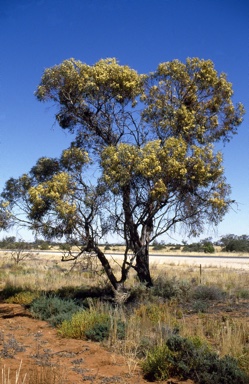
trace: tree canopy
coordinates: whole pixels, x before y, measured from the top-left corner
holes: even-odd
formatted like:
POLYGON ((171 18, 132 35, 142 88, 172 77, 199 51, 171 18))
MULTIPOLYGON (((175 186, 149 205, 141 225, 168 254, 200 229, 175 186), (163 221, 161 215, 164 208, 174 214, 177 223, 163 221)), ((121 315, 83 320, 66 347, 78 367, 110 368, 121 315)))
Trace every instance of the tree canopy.
POLYGON ((1 228, 20 222, 46 238, 61 237, 78 240, 82 245, 79 255, 92 250, 96 253, 111 283, 116 290, 126 279, 130 268, 134 268, 141 282, 152 285, 149 267, 149 244, 159 236, 181 224, 193 235, 199 235, 206 223, 218 224, 231 205, 230 188, 226 181, 222 164, 222 153, 215 150, 215 143, 219 141, 229 141, 242 121, 244 110, 242 104, 234 105, 232 98, 232 85, 228 82, 224 73, 218 74, 211 60, 188 58, 185 63, 175 60, 160 64, 154 73, 139 74, 128 66, 121 65, 114 59, 104 59, 91 66, 71 58, 45 71, 36 92, 37 99, 46 102, 52 101, 57 107, 56 119, 62 128, 71 132, 73 136, 71 147, 63 151, 60 159, 41 158, 31 170, 17 179, 9 179, 2 194, 2 208, 0 214, 1 228), (117 233, 125 242, 125 249, 120 276, 115 276, 107 257, 97 244, 101 238, 117 233))

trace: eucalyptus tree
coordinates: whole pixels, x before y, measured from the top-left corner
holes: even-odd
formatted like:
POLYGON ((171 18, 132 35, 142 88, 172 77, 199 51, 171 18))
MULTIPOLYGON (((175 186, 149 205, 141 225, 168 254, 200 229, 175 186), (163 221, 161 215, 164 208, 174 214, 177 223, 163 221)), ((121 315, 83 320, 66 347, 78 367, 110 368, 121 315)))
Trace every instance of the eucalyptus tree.
POLYGON ((189 57, 184 64, 177 60, 161 63, 155 71, 146 75, 138 73, 128 66, 121 65, 114 59, 104 59, 91 66, 72 59, 45 70, 36 92, 37 99, 44 102, 52 102, 57 108, 55 117, 60 127, 72 134, 71 147, 63 151, 59 159, 41 158, 28 174, 24 174, 20 178, 8 180, 2 195, 2 227, 19 222, 47 238, 64 237, 77 240, 82 249, 76 257, 93 250, 99 259, 114 289, 118 289, 125 281, 131 268, 135 270, 140 281, 150 286, 152 282, 149 265, 149 244, 160 236, 182 224, 193 235, 199 235, 206 223, 218 224, 231 205, 230 188, 226 181, 222 164, 222 153, 215 150, 215 143, 229 141, 241 123, 244 112, 242 104, 234 105, 232 98, 232 85, 228 82, 224 73, 218 74, 212 61, 189 57), (124 241, 125 248, 119 276, 115 275, 107 257, 98 245, 101 237, 117 233, 124 241))

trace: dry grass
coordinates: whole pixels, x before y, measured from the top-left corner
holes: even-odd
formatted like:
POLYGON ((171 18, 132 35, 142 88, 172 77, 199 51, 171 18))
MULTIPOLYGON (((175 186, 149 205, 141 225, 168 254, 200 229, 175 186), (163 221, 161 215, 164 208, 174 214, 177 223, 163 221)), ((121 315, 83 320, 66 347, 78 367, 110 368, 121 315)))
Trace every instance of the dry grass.
MULTIPOLYGON (((176 298, 160 301, 152 297, 138 285, 132 273, 127 282, 127 287, 136 290, 140 289, 141 302, 136 302, 136 306, 128 312, 121 308, 111 313, 113 321, 113 329, 105 345, 113 351, 124 355, 131 374, 136 369, 139 359, 144 356, 149 347, 161 344, 166 337, 177 329, 182 336, 197 336, 206 341, 222 356, 228 354, 238 359, 243 367, 249 372, 248 362, 249 358, 248 338, 249 332, 249 324, 248 317, 241 316, 235 317, 229 316, 235 305, 243 301, 240 297, 240 292, 249 292, 249 271, 226 268, 206 267, 200 271, 200 267, 195 265, 163 264, 153 263, 150 268, 154 279, 161 275, 170 280, 175 280, 186 286, 195 287, 201 284, 207 286, 214 286, 227 293, 222 303, 226 313, 221 315, 216 310, 206 313, 197 313, 193 316, 192 312, 183 305, 183 300, 176 298), (126 334, 124 340, 117 340, 115 325, 120 318, 126 322, 126 334)), ((9 287, 17 287, 28 290, 45 291, 51 291, 55 292, 62 287, 104 287, 107 283, 105 275, 83 271, 80 263, 73 268, 73 263, 60 263, 60 256, 41 255, 30 260, 24 261, 16 267, 7 256, 0 259, 0 279, 2 289, 9 287)), ((53 372, 37 371, 36 378, 26 383, 34 384, 43 383, 59 383, 53 372), (51 380, 45 375, 50 375, 51 380)), ((8 369, 4 368, 2 374, 2 384, 12 384, 8 379, 8 369)), ((110 306, 100 308, 102 313, 110 311, 110 306)), ((186 302, 191 300, 186 289, 186 302)), ((19 373, 16 383, 22 383, 19 373)), ((99 303, 95 309, 100 311, 99 303)), ((214 305, 219 305, 215 301, 214 305)))

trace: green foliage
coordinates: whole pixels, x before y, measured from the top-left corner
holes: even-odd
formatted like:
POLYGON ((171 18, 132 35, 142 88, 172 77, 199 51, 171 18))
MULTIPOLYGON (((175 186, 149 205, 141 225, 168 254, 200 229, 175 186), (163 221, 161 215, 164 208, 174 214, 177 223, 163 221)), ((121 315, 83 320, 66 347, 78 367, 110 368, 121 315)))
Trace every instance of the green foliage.
POLYGON ((207 301, 203 300, 197 300, 193 303, 192 307, 193 311, 197 313, 203 313, 207 312, 209 305, 207 301))
POLYGON ((182 298, 187 296, 186 295, 190 289, 190 285, 188 282, 184 281, 180 281, 175 278, 171 279, 168 279, 167 276, 159 275, 154 281, 154 282, 153 286, 151 290, 153 295, 156 296, 162 297, 165 299, 170 299, 174 297, 178 298, 182 298))
POLYGON ((249 289, 244 288, 246 289, 241 289, 236 293, 237 297, 239 297, 241 299, 249 299, 249 289))
POLYGON ((211 351, 207 345, 197 338, 184 338, 178 335, 173 335, 161 346, 157 347, 150 351, 142 366, 145 378, 151 381, 161 380, 165 380, 171 376, 183 379, 191 379, 200 384, 247 384, 249 379, 246 373, 240 369, 236 360, 228 356, 221 358, 215 353, 211 351))
POLYGON ((59 249, 63 251, 70 251, 72 247, 70 244, 66 243, 62 243, 59 245, 59 249))
POLYGON ((224 292, 221 291, 219 287, 202 285, 198 285, 194 290, 192 294, 193 298, 197 300, 221 300, 224 296, 224 292))
POLYGON ((186 243, 182 249, 183 252, 199 252, 210 253, 214 253, 215 251, 215 249, 213 245, 210 241, 205 241, 205 240, 198 243, 187 244, 186 243))
POLYGON ((213 244, 209 243, 204 243, 203 246, 204 252, 207 253, 213 253, 215 252, 215 248, 214 248, 213 244))
POLYGON ((220 240, 220 242, 223 246, 223 251, 230 252, 249 252, 249 236, 247 235, 238 236, 234 235, 227 235, 220 240))
POLYGON ((43 295, 34 300, 31 304, 30 309, 33 316, 42 320, 47 320, 52 326, 57 326, 67 319, 70 319, 73 314, 83 309, 77 305, 74 301, 69 299, 67 300, 63 300, 57 297, 53 296, 46 297, 48 296, 43 295))
POLYGON ((88 339, 99 342, 109 337, 110 333, 112 330, 113 322, 115 323, 116 337, 120 339, 123 339, 125 335, 125 323, 118 319, 112 319, 110 313, 104 313, 92 308, 74 314, 70 319, 63 322, 59 328, 60 335, 64 337, 69 337, 79 339, 88 339))
POLYGON ((24 305, 30 305, 33 301, 39 297, 39 293, 35 292, 27 291, 23 291, 17 293, 5 300, 8 303, 12 303, 24 305))
POLYGON ((90 328, 85 331, 85 337, 90 340, 98 342, 102 341, 107 338, 108 338, 110 329, 110 322, 108 318, 104 319, 102 320, 104 321, 95 324, 90 328))
POLYGON ((9 236, 2 238, 0 241, 0 248, 5 248, 9 249, 12 248, 16 241, 16 240, 15 236, 9 236))
POLYGON ((170 361, 172 357, 172 355, 169 349, 166 344, 162 345, 163 346, 156 347, 149 352, 145 360, 142 364, 142 368, 144 376, 148 381, 164 380, 168 379, 170 375, 171 367, 170 361))
POLYGON ((165 244, 163 243, 159 243, 158 241, 154 241, 152 247, 153 250, 156 251, 160 251, 164 249, 165 249, 165 244))

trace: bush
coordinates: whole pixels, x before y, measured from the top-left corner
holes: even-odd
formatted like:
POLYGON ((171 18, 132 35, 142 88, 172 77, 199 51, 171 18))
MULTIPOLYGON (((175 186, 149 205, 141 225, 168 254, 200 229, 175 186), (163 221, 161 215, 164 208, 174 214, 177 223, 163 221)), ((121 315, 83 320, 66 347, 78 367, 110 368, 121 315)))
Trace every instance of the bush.
POLYGON ((197 313, 203 313, 207 312, 209 306, 207 302, 208 301, 198 300, 194 302, 192 306, 193 311, 197 313))
POLYGON ((77 305, 73 300, 63 300, 57 297, 53 296, 47 297, 44 295, 32 301, 30 309, 33 316, 42 320, 48 321, 51 325, 56 326, 60 324, 65 320, 69 320, 72 316, 74 314, 82 309, 82 308, 77 305))
MULTIPOLYGON (((93 341, 102 341, 109 337, 112 327, 111 319, 110 315, 105 313, 101 313, 94 309, 90 308, 89 310, 85 310, 74 314, 71 319, 63 321, 59 329, 61 336, 79 339, 89 339, 93 341)), ((116 326, 117 339, 124 339, 125 335, 125 325, 122 321, 118 320, 116 326)))
POLYGON ((185 297, 190 288, 190 285, 185 281, 179 281, 174 278, 172 279, 168 279, 164 276, 160 275, 155 279, 154 284, 152 289, 151 289, 154 296, 157 296, 162 297, 165 299, 170 299, 174 297, 181 298, 181 297, 185 297))
POLYGON ((203 247, 204 253, 215 253, 215 249, 212 243, 207 243, 209 242, 205 243, 204 242, 203 247))
POLYGON ((230 252, 249 252, 249 236, 244 235, 240 236, 230 235, 226 237, 220 240, 225 246, 223 249, 223 251, 230 252))
POLYGON ((217 354, 211 351, 207 345, 198 338, 189 339, 175 335, 170 337, 164 345, 155 348, 149 353, 142 365, 145 378, 151 381, 160 380, 164 380, 172 376, 178 377, 181 379, 191 379, 200 384, 248 384, 249 377, 245 372, 240 369, 236 360, 228 356, 220 359, 217 354))
POLYGON ((11 303, 23 305, 30 305, 35 299, 39 297, 39 295, 37 292, 25 291, 21 291, 23 292, 19 292, 10 297, 6 300, 7 303, 11 303))
POLYGON ((108 318, 104 319, 103 318, 102 322, 98 322, 88 329, 86 329, 85 333, 85 337, 90 340, 97 342, 103 341, 104 339, 108 338, 110 330, 110 322, 108 318))
POLYGON ((165 249, 165 245, 163 244, 157 243, 153 245, 152 248, 154 250, 160 250, 158 251, 165 249))
POLYGON ((239 297, 241 299, 249 299, 249 289, 242 289, 237 292, 237 297, 239 297))
POLYGON ((187 244, 182 248, 182 252, 199 252, 210 253, 214 253, 215 251, 215 249, 213 245, 210 241, 201 241, 203 242, 189 244, 188 246, 187 244))
POLYGON ((220 300, 223 298, 224 294, 218 287, 212 286, 210 286, 200 285, 196 287, 193 293, 193 298, 197 300, 220 300))
POLYGON ((166 344, 158 347, 153 348, 151 352, 149 352, 145 360, 142 364, 142 369, 146 380, 150 381, 165 380, 169 378, 170 374, 170 362, 172 359, 172 354, 166 344))

